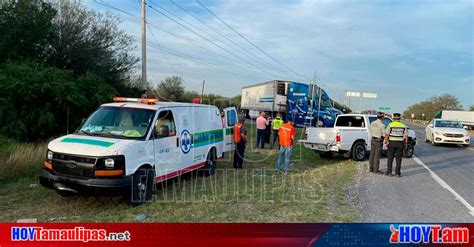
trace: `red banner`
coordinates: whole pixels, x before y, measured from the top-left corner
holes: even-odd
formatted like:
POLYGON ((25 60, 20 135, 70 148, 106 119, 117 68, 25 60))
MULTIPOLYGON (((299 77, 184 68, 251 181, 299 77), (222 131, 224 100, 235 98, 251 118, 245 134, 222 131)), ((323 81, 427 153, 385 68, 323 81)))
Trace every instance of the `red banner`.
POLYGON ((0 224, 0 247, 17 246, 105 246, 155 246, 159 245, 172 246, 251 246, 325 246, 347 244, 373 246, 387 246, 401 243, 416 244, 424 244, 444 246, 448 244, 456 244, 456 246, 474 246, 474 224, 468 224, 210 224, 204 223, 192 224, 164 224, 160 223, 148 224, 127 223, 113 224, 65 224, 20 224, 0 224))

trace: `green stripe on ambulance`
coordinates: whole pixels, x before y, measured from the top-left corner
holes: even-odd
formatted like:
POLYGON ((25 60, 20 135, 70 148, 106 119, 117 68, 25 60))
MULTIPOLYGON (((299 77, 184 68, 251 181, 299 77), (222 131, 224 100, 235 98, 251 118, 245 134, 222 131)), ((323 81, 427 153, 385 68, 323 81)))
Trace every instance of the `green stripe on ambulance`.
POLYGON ((209 145, 211 144, 220 142, 224 140, 223 132, 221 128, 216 130, 201 132, 192 134, 193 142, 193 147, 199 147, 209 145))
POLYGON ((114 144, 114 142, 103 141, 97 140, 88 139, 72 138, 66 138, 61 141, 61 142, 68 143, 73 143, 98 146, 104 147, 108 147, 114 144))

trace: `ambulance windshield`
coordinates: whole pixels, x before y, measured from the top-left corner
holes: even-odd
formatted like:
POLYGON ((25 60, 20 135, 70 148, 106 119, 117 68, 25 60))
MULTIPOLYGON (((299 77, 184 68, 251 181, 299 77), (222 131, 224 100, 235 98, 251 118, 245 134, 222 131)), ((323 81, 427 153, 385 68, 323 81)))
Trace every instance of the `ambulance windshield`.
POLYGON ((146 134, 154 116, 155 111, 145 109, 118 107, 101 107, 89 117, 77 132, 79 134, 98 136, 116 138, 130 138, 134 139, 139 138, 143 138, 146 134))

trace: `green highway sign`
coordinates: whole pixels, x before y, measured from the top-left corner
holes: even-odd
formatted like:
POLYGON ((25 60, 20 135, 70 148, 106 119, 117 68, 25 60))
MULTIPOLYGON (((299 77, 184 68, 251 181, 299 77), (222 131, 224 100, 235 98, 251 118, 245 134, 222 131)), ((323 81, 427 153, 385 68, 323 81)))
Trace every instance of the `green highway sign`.
POLYGON ((379 107, 379 110, 391 110, 391 107, 379 107))

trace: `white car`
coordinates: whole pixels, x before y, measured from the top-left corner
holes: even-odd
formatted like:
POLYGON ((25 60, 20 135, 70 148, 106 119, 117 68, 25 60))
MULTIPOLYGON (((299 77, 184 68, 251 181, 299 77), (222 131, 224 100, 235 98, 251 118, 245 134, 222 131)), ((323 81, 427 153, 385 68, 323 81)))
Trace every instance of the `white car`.
POLYGON ((49 143, 44 166, 40 174, 40 183, 49 188, 54 188, 62 195, 69 195, 84 191, 106 190, 112 192, 119 191, 124 193, 131 205, 138 205, 151 199, 154 184, 196 169, 201 169, 207 175, 214 174, 216 167, 216 159, 223 158, 223 153, 233 150, 232 126, 236 123, 237 113, 234 107, 224 109, 225 119, 222 119, 217 107, 209 105, 166 102, 159 102, 155 99, 137 99, 116 97, 113 103, 104 104, 85 121, 78 131, 73 134, 57 138, 49 143))
POLYGON ((459 121, 453 120, 433 119, 425 129, 425 142, 431 142, 432 145, 435 145, 443 143, 448 144, 458 144, 467 147, 470 145, 470 136, 467 130, 462 125, 459 121))

